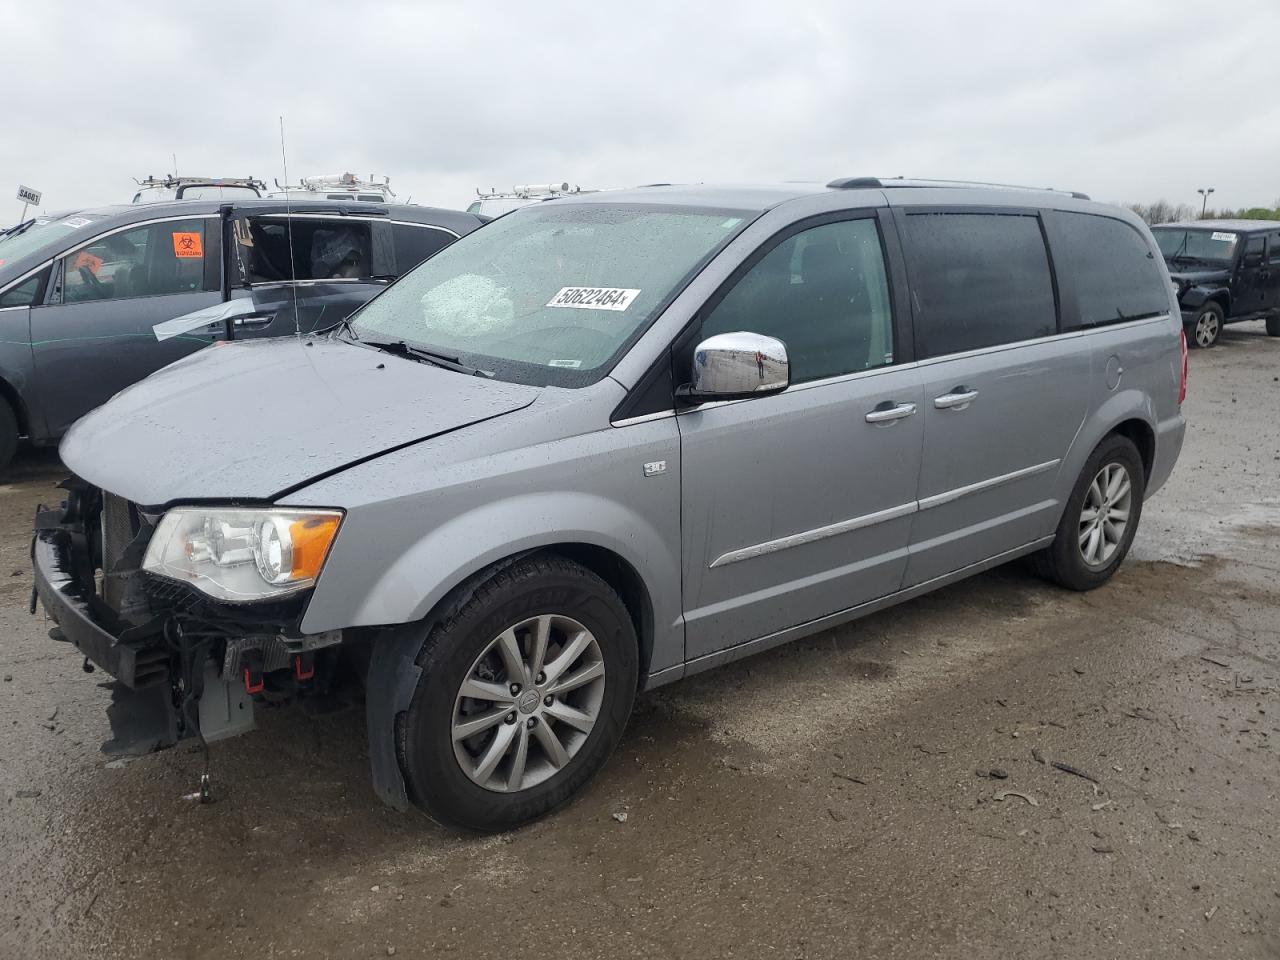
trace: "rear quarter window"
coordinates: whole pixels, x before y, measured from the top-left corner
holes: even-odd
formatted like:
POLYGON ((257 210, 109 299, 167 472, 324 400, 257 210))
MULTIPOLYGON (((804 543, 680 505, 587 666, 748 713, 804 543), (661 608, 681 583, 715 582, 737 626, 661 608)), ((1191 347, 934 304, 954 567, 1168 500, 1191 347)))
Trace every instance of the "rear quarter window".
POLYGON ((1054 289, 1039 219, 1034 214, 926 213, 906 215, 905 227, 918 352, 921 359, 1043 337, 1057 333, 1057 316, 1054 289))
POLYGON ((1076 310, 1064 318, 1064 330, 1078 329, 1160 315, 1169 312, 1168 283, 1162 265, 1141 234, 1126 222, 1105 216, 1058 211, 1052 215, 1050 236, 1055 265, 1061 279, 1069 278, 1075 292, 1076 310))
POLYGON ((403 275, 442 249, 455 239, 451 234, 439 229, 397 223, 392 225, 397 273, 403 275))

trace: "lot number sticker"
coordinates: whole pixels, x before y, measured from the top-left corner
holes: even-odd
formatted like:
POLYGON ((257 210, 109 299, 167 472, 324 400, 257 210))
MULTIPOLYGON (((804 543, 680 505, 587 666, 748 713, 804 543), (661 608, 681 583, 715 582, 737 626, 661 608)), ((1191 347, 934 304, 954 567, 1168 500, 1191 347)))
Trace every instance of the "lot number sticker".
POLYGON ((545 306, 571 308, 625 311, 640 293, 640 289, 569 287, 563 287, 545 306))
POLYGON ((1235 242, 1236 235, 1232 233, 1222 232, 1213 232, 1210 240, 1217 241, 1235 242))
POLYGON ((202 235, 198 232, 172 232, 172 238, 174 254, 176 258, 199 258, 203 256, 202 245, 202 235))

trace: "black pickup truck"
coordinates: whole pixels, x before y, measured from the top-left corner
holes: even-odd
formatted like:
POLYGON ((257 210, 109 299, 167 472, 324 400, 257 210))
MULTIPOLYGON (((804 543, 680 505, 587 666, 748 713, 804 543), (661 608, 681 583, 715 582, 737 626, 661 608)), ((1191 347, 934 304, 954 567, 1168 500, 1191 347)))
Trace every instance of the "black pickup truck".
POLYGON ((1162 224, 1152 228, 1177 289, 1189 346, 1211 348, 1217 341, 1225 324, 1246 320, 1265 319, 1267 334, 1280 337, 1280 222, 1260 220, 1204 220, 1185 223, 1162 224))

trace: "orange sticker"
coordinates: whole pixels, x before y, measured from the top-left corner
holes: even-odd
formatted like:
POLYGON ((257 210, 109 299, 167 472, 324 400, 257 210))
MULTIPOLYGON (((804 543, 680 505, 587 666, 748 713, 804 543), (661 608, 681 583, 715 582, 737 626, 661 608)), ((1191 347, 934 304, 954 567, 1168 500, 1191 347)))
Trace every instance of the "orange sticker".
POLYGON ((75 257, 72 262, 72 268, 77 271, 86 267, 96 276, 104 263, 102 259, 86 251, 81 251, 75 257))
POLYGON ((199 258, 203 256, 202 243, 202 234, 198 232, 173 232, 172 236, 174 255, 178 258, 199 258))

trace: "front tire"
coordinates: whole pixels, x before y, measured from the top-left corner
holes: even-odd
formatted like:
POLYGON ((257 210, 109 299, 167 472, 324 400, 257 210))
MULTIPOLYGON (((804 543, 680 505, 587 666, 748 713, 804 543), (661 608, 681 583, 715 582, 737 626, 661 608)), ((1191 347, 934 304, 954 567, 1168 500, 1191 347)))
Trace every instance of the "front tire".
POLYGON ((1220 304, 1211 301, 1203 305, 1189 326, 1187 339, 1190 346, 1206 349, 1212 348, 1219 340, 1225 319, 1223 309, 1220 304))
POLYGON ((1111 578, 1129 551, 1139 523, 1145 486, 1145 471, 1137 447, 1126 437, 1114 433, 1102 441, 1086 463, 1069 498, 1052 544, 1033 557, 1037 572, 1046 579, 1071 590, 1086 591, 1101 586, 1111 578))
POLYGON ((417 659, 423 674, 398 731, 399 757, 410 799, 436 821, 479 831, 504 831, 541 816, 566 803, 598 771, 621 738, 634 701, 638 675, 638 643, 626 606, 608 584, 586 568, 555 555, 534 555, 502 569, 432 627, 417 659))

